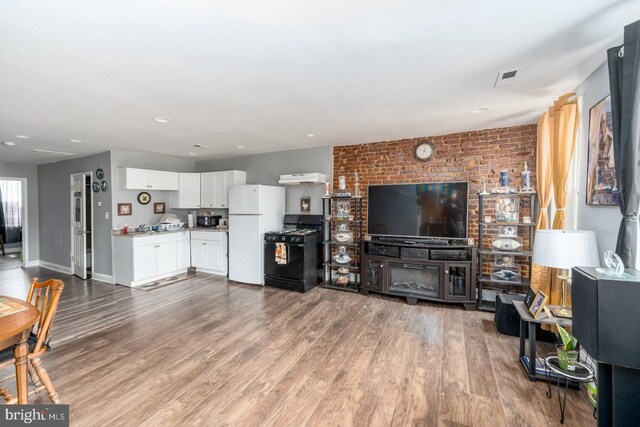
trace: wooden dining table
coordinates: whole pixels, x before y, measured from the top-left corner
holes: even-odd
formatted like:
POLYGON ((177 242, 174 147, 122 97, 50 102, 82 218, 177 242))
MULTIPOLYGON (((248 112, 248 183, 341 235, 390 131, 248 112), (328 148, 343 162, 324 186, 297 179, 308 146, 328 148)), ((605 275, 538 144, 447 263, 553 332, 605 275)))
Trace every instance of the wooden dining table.
POLYGON ((5 349, 15 344, 14 352, 16 372, 16 380, 18 399, 18 404, 24 404, 28 403, 28 385, 27 378, 28 374, 27 365, 27 357, 29 350, 27 342, 28 338, 33 326, 38 318, 39 312, 34 306, 26 302, 16 298, 0 295, 0 300, 5 299, 25 308, 23 310, 0 317, 0 350, 5 349))

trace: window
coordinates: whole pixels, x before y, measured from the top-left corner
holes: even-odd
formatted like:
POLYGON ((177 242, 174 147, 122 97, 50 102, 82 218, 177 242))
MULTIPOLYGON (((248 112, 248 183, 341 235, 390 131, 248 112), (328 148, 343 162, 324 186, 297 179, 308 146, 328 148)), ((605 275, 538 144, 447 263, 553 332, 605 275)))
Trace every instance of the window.
POLYGON ((5 243, 9 244, 14 243, 22 242, 22 182, 18 180, 0 180, 0 233, 4 238, 5 243))

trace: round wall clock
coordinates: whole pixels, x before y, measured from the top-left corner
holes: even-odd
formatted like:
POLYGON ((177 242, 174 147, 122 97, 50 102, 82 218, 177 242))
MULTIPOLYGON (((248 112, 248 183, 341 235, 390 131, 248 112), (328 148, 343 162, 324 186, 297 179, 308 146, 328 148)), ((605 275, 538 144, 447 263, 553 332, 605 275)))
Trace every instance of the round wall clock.
POLYGON ((96 177, 98 180, 102 180, 104 177, 104 173, 103 169, 99 168, 96 171, 96 177))
POLYGON ((415 146, 414 153, 416 160, 421 161, 426 161, 433 157, 435 150, 435 146, 430 142, 423 142, 415 146))
POLYGON ((149 193, 147 192, 142 192, 138 195, 137 199, 140 204, 144 205, 148 204, 151 200, 151 197, 149 193))

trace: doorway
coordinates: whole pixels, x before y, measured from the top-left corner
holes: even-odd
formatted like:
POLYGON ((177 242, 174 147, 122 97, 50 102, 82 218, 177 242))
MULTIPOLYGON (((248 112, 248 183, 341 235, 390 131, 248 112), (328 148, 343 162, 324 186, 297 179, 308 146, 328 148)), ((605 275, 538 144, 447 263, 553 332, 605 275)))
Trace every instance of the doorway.
POLYGON ((5 270, 26 267, 28 262, 27 251, 27 187, 25 178, 0 178, 0 270, 5 270))
POLYGON ((71 256, 72 270, 73 274, 83 279, 91 278, 94 264, 93 217, 93 211, 92 172, 85 172, 70 175, 71 187, 70 195, 71 203, 71 256))

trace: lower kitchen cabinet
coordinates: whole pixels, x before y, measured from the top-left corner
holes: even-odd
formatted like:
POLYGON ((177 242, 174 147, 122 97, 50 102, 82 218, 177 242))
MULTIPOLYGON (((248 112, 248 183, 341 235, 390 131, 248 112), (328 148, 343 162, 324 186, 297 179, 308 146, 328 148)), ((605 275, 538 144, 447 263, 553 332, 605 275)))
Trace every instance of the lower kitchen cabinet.
POLYGON ((188 269, 191 265, 191 254, 190 235, 189 231, 185 231, 178 234, 177 241, 176 256, 177 254, 177 270, 184 270, 188 269))
POLYGON ((200 271, 214 274, 227 275, 227 236, 225 232, 192 231, 191 236, 191 265, 200 271))
POLYGON ((186 272, 188 265, 178 267, 178 241, 179 237, 188 239, 189 232, 134 237, 128 236, 113 236, 113 242, 115 258, 114 263, 114 275, 116 283, 127 286, 135 286, 166 277, 186 272))

